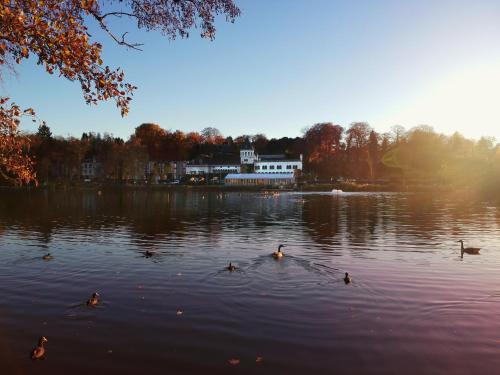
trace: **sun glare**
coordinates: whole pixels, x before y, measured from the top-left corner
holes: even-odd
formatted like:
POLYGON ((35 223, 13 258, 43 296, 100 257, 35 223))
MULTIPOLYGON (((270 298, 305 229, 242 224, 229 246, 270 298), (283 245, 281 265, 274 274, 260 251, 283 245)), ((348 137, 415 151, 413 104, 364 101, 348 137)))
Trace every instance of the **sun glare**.
POLYGON ((391 123, 411 124, 411 126, 425 124, 435 127, 437 131, 441 131, 449 134, 459 129, 468 137, 479 138, 486 130, 488 134, 500 138, 500 107, 497 100, 500 95, 500 64, 491 64, 472 66, 454 71, 441 79, 427 86, 398 114, 392 119, 391 123), (479 127, 482 131, 478 132, 479 127))

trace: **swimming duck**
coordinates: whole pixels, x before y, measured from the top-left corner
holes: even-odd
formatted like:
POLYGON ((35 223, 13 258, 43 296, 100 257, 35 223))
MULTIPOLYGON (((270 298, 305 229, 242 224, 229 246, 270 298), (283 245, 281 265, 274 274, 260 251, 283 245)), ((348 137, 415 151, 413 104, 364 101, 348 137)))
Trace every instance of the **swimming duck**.
POLYGON ((232 265, 231 261, 227 267, 226 267, 228 271, 230 271, 231 272, 236 270, 238 268, 234 265, 232 265))
POLYGON ((344 279, 343 279, 345 283, 345 284, 349 284, 352 280, 348 273, 346 271, 345 275, 344 279))
POLYGON ((46 337, 42 336, 39 340, 38 345, 32 350, 31 355, 31 359, 35 360, 40 359, 44 357, 45 353, 44 343, 48 341, 46 337))
POLYGON ((284 254, 281 250, 281 248, 285 247, 284 245, 280 244, 277 251, 272 254, 272 255, 275 259, 279 259, 283 257, 284 255, 284 254))
POLYGON ((144 254, 146 257, 150 257, 154 255, 155 253, 155 252, 150 250, 146 250, 144 253, 144 254))
POLYGON ((48 261, 52 259, 54 257, 49 253, 48 253, 42 257, 42 259, 48 261))
POLYGON ((95 292, 96 293, 93 293, 89 300, 86 302, 87 306, 95 306, 99 303, 99 299, 98 297, 100 296, 99 293, 95 292))
POLYGON ((480 248, 476 248, 470 247, 464 248, 464 241, 462 240, 457 241, 460 243, 461 243, 461 257, 462 255, 462 258, 464 253, 471 254, 479 254, 480 248))

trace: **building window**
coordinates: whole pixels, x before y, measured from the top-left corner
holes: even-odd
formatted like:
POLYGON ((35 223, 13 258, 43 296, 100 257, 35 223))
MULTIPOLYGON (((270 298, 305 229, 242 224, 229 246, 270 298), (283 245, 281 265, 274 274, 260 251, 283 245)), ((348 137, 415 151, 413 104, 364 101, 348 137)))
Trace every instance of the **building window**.
POLYGON ((282 166, 281 165, 277 165, 277 169, 280 170, 282 169, 282 166))
POLYGON ((289 170, 293 168, 292 167, 291 165, 287 165, 286 168, 287 169, 289 170))
POLYGON ((293 165, 293 168, 294 170, 298 168, 298 166, 297 165, 293 165))
POLYGON ((274 170, 274 168, 275 170, 274 165, 271 165, 269 169, 272 170, 274 170))
POLYGON ((257 170, 261 169, 259 168, 261 167, 257 165, 255 168, 257 170))
POLYGON ((263 170, 267 170, 268 169, 266 165, 263 165, 262 168, 263 170))

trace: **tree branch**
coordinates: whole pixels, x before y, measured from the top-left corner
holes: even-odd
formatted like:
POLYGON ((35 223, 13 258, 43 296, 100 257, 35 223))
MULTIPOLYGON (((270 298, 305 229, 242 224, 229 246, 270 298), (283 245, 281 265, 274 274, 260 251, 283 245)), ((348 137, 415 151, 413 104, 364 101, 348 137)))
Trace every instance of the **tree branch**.
MULTIPOLYGON (((98 14, 95 10, 90 10, 90 14, 97 20, 100 26, 117 44, 125 46, 129 48, 141 51, 143 50, 139 47, 143 45, 139 43, 132 43, 125 41, 125 37, 128 32, 122 33, 121 39, 114 34, 108 27, 104 21, 104 18, 109 15, 116 15, 123 12, 113 12, 107 13, 103 15, 98 14)), ((128 13, 122 13, 125 15, 129 15, 128 13)), ((135 16, 130 13, 130 16, 135 16)))

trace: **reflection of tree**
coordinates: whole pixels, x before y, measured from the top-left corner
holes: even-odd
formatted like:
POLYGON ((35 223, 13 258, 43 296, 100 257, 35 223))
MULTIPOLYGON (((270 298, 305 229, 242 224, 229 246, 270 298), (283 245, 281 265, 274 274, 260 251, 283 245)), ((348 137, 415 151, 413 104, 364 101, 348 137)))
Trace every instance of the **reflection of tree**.
POLYGON ((320 244, 329 245, 335 243, 334 238, 340 233, 340 206, 338 197, 331 196, 325 197, 309 197, 304 200, 303 209, 303 223, 314 241, 320 244))
POLYGON ((0 191, 0 234, 14 230, 19 237, 34 238, 42 244, 49 244, 57 233, 66 232, 90 242, 99 234, 111 236, 115 233, 125 233, 131 243, 142 250, 175 243, 177 239, 192 239, 195 244, 201 240, 213 243, 226 239, 224 232, 230 231, 242 241, 256 241, 256 236, 275 239, 277 244, 288 239, 278 237, 303 228, 313 241, 328 249, 337 248, 340 243, 345 243, 351 248, 366 251, 366 245, 394 236, 417 241, 421 239, 427 243, 436 235, 460 236, 469 225, 490 225, 493 219, 500 222, 498 209, 473 200, 456 199, 428 194, 398 195, 354 195, 336 196, 313 195, 300 197, 287 195, 190 191, 179 192, 151 189, 119 190, 103 190, 101 196, 94 190, 48 191, 0 191))
POLYGON ((369 243, 369 239, 374 235, 377 229, 378 219, 379 200, 377 197, 364 195, 360 196, 346 198, 347 202, 345 206, 345 215, 346 229, 350 242, 356 244, 365 244, 369 243))
POLYGON ((155 240, 172 236, 182 236, 186 234, 186 227, 190 211, 185 209, 185 196, 181 194, 173 194, 169 192, 106 190, 100 195, 95 191, 77 191, 73 190, 68 192, 60 191, 55 192, 43 191, 37 191, 30 193, 23 191, 3 191, 0 203, 0 214, 6 229, 12 228, 21 229, 20 235, 38 236, 42 242, 49 243, 53 232, 61 229, 77 232, 79 236, 94 236, 95 232, 104 230, 113 231, 117 226, 129 230, 133 238, 155 240))

